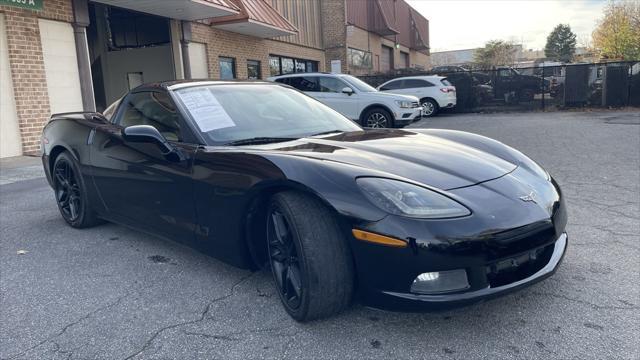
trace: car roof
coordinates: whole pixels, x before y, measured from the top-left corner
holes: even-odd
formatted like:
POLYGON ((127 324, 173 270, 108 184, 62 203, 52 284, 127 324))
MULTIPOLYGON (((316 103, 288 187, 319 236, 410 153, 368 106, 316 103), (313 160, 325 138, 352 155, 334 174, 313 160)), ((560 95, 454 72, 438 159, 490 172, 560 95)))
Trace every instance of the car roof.
POLYGON ((281 75, 280 75, 269 77, 274 79, 279 78, 284 78, 302 76, 333 76, 340 77, 349 76, 349 74, 340 74, 324 72, 306 72, 304 73, 296 73, 281 75))
POLYGON ((389 80, 386 83, 393 81, 401 80, 414 79, 433 80, 440 80, 446 78, 445 76, 435 75, 421 75, 419 76, 412 76, 400 77, 389 80))
POLYGON ((188 79, 186 80, 173 80, 149 83, 141 85, 132 90, 132 92, 147 91, 172 90, 195 86, 210 85, 238 85, 249 84, 274 85, 272 82, 259 80, 222 80, 200 79, 188 79))

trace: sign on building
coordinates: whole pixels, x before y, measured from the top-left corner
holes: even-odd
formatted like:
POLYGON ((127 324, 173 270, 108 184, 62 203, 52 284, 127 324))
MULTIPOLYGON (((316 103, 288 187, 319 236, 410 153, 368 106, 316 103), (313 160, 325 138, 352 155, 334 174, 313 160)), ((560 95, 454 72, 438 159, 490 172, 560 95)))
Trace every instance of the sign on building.
POLYGON ((6 5, 16 7, 33 10, 42 10, 43 8, 43 1, 45 0, 0 0, 0 5, 6 5))
POLYGON ((331 67, 331 73, 338 74, 342 72, 341 69, 341 60, 332 60, 330 61, 331 67))

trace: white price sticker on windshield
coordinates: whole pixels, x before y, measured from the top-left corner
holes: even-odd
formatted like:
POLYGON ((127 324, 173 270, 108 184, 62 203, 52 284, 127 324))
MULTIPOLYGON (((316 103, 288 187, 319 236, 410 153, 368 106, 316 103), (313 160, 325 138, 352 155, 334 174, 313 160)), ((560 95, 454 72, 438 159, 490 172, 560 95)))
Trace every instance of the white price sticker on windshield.
POLYGON ((206 132, 224 128, 237 126, 213 94, 206 88, 194 88, 192 89, 186 89, 178 92, 178 95, 201 131, 206 132))

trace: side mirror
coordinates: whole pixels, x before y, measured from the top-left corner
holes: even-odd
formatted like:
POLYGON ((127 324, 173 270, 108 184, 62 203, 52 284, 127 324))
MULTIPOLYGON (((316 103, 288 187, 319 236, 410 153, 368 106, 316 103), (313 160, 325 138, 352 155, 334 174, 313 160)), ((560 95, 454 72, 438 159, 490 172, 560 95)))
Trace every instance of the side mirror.
POLYGON ((174 148, 166 139, 155 127, 148 125, 135 125, 124 128, 122 132, 123 139, 128 142, 139 143, 154 143, 159 147, 163 155, 168 155, 174 152, 174 148))
POLYGON ((342 93, 346 94, 350 96, 354 94, 354 90, 352 88, 348 87, 345 87, 342 89, 342 93))

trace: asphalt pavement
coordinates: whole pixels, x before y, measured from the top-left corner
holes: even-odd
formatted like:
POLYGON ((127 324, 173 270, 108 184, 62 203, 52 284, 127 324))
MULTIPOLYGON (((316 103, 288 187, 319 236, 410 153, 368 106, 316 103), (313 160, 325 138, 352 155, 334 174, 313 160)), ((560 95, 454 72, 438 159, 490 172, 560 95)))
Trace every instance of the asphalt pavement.
POLYGON ((301 324, 291 320, 282 308, 268 272, 253 273, 230 266, 185 247, 110 223, 83 231, 68 227, 58 213, 52 193, 35 162, 13 167, 0 162, 0 358, 5 359, 341 359, 437 358, 455 359, 640 359, 640 112, 603 111, 593 112, 446 115, 416 123, 412 127, 450 128, 487 135, 520 149, 543 165, 561 183, 569 208, 569 249, 563 263, 555 276, 520 292, 474 306, 438 313, 393 313, 356 305, 335 318, 301 324))

